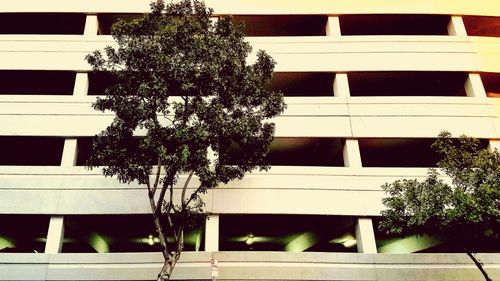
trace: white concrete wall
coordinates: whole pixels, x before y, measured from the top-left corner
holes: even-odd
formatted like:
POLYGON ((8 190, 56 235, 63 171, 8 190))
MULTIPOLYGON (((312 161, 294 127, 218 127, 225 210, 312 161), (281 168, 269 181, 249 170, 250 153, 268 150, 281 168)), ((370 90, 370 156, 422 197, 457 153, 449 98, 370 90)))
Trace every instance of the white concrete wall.
MULTIPOLYGON (((482 91, 477 74, 471 74, 469 97, 350 97, 345 83, 342 91, 330 97, 287 98, 288 108, 284 114, 276 119, 278 137, 340 137, 349 139, 349 167, 274 167, 268 172, 255 172, 210 192, 204 197, 207 211, 217 214, 314 214, 359 216, 361 221, 366 216, 377 216, 382 208, 382 184, 403 178, 425 178, 426 169, 398 168, 362 168, 355 155, 358 137, 434 137, 444 128, 456 135, 465 134, 483 138, 500 139, 499 101, 476 94, 482 91)), ((45 136, 65 137, 68 144, 61 167, 24 167, 0 166, 0 214, 122 214, 149 213, 146 191, 136 184, 124 185, 113 179, 103 177, 99 170, 87 171, 82 167, 74 167, 74 137, 93 136, 109 124, 114 116, 93 111, 89 106, 96 98, 87 96, 89 66, 84 60, 85 54, 113 43, 111 36, 97 36, 97 13, 139 13, 148 11, 149 0, 137 0, 123 5, 122 0, 45 0, 2 2, 0 12, 79 12, 88 14, 85 35, 0 35, 0 70, 65 70, 78 72, 73 96, 30 96, 0 95, 0 135, 45 136)), ((469 37, 464 34, 460 16, 453 16, 453 36, 341 36, 338 24, 338 15, 373 13, 378 14, 407 13, 500 16, 500 4, 497 0, 457 1, 450 2, 435 0, 411 1, 388 0, 378 1, 313 0, 306 3, 302 0, 257 1, 253 0, 208 0, 207 4, 214 7, 217 14, 252 14, 257 15, 290 14, 330 16, 328 33, 324 36, 300 37, 247 37, 254 50, 265 49, 277 62, 276 71, 301 71, 347 73, 355 71, 425 71, 500 72, 500 38, 469 37)), ((174 279, 209 279, 209 262, 212 257, 219 260, 220 280, 262 279, 291 280, 478 280, 482 277, 465 254, 411 255, 394 255, 319 253, 217 252, 218 229, 213 219, 209 235, 211 252, 185 253, 175 272, 174 279)), ((160 254, 126 253, 115 254, 0 254, 0 280, 100 280, 153 280, 162 262, 160 254)), ((481 254, 480 257, 492 279, 500 279, 500 254, 481 254)), ((365 222, 358 230, 358 236, 364 241, 360 251, 374 253, 370 229, 365 222)), ((56 253, 62 238, 62 223, 59 218, 59 227, 52 231, 49 253, 56 253)), ((193 179, 190 188, 195 188, 197 180, 193 179)), ((177 184, 183 185, 184 175, 177 184)))

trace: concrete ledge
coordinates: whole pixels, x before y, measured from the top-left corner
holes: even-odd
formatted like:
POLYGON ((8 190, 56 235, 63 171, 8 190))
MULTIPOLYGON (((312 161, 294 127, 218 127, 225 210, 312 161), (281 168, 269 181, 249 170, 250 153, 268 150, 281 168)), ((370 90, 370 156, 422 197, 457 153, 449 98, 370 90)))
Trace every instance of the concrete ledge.
MULTIPOLYGON (((474 15, 497 16, 500 8, 497 0, 479 0, 475 2, 458 0, 451 3, 435 0, 412 1, 404 4, 391 0, 386 0, 375 3, 368 1, 318 0, 312 0, 305 6, 302 0, 286 0, 276 1, 271 4, 267 3, 244 0, 206 0, 207 6, 214 8, 216 14, 254 15, 265 14, 313 14, 322 15, 329 14, 333 15, 346 14, 392 13, 401 14, 410 13, 431 14, 474 15)), ((108 0, 104 2, 99 0, 76 0, 69 4, 64 0, 44 0, 43 4, 36 0, 28 0, 23 2, 9 2, 2 5, 5 12, 71 12, 104 13, 108 12, 121 13, 141 13, 149 11, 149 0, 135 0, 126 5, 120 0, 108 0)))
MULTIPOLYGON (((261 213, 302 214, 357 215, 378 215, 383 206, 380 200, 384 194, 380 187, 384 183, 403 178, 425 178, 427 169, 423 168, 359 168, 337 167, 295 167, 275 166, 270 171, 249 173, 243 180, 233 181, 209 192, 205 196, 206 210, 215 213, 261 213), (274 200, 283 195, 287 200, 274 200), (354 199, 359 204, 351 204, 354 199)), ((82 167, 42 167, 0 166, 0 196, 3 200, 0 206, 0 213, 38 214, 125 214, 150 213, 145 187, 135 184, 121 184, 114 178, 105 178, 98 169, 89 171, 82 167)), ((187 177, 183 174, 177 183, 175 193, 179 192, 187 177)), ((199 183, 194 177, 188 186, 190 190, 196 188, 199 183)))
MULTIPOLYGON (((298 117, 323 116, 419 116, 432 117, 436 116, 483 117, 497 117, 495 101, 491 98, 464 97, 412 96, 393 96, 387 97, 383 96, 363 97, 334 97, 332 92, 332 97, 284 97, 287 108, 281 116, 298 117)), ((48 116, 52 115, 73 116, 115 116, 110 110, 103 113, 92 108, 92 103, 96 101, 96 96, 61 96, 39 95, 1 95, 0 100, 0 115, 4 116, 15 115, 48 116)), ((170 103, 180 100, 174 97, 169 99, 170 103)))
MULTIPOLYGON (((465 71, 483 71, 482 66, 490 71, 494 66, 486 61, 491 58, 490 49, 499 47, 500 41, 488 38, 479 40, 466 39, 453 36, 343 36, 339 37, 327 36, 298 36, 294 37, 270 37, 266 38, 252 37, 247 38, 254 49, 254 54, 258 49, 266 50, 277 62, 276 71, 324 71, 335 72, 341 71, 408 70, 465 71)), ((84 71, 89 71, 90 67, 84 60, 85 55, 97 49, 102 49, 107 45, 115 44, 110 36, 49 35, 45 36, 35 35, 0 35, 0 58, 2 62, 1 69, 30 69, 84 71)))
MULTIPOLYGON (((344 98, 334 97, 333 92, 331 97, 318 97, 285 98, 288 108, 283 114, 271 121, 276 122, 276 137, 436 137, 442 129, 446 128, 455 135, 465 134, 485 138, 500 138, 497 127, 498 121, 498 108, 493 99, 464 97, 356 97, 344 98)), ((93 110, 90 106, 96 97, 67 96, 63 97, 51 96, 19 96, 9 95, 0 97, 0 135, 14 135, 74 137, 93 136, 105 128, 112 122, 114 115, 109 112, 103 113, 93 110)), ((143 135, 144 131, 138 130, 136 135, 143 135)))
MULTIPOLYGON (((210 280, 210 258, 219 260, 219 280, 388 280, 481 280, 481 274, 465 254, 419 254, 401 255, 345 253, 303 253, 269 252, 184 252, 175 271, 173 280, 210 280)), ((111 254, 0 254, 0 280, 153 280, 163 261, 159 253, 115 253, 111 254)), ((478 254, 478 258, 483 261, 486 270, 495 281, 500 277, 500 254, 478 254)))

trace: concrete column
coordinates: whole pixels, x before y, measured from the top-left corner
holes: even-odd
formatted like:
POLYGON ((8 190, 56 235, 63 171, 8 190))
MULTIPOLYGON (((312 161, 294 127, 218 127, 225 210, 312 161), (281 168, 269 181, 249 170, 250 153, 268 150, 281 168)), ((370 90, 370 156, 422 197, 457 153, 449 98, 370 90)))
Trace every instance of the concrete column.
POLYGON ((329 36, 341 36, 341 32, 339 18, 338 16, 329 16, 327 19, 326 28, 325 26, 326 35, 329 36))
POLYGON ((50 218, 49 228, 48 231, 46 244, 44 253, 54 254, 56 253, 60 253, 62 249, 63 242, 64 236, 64 216, 54 216, 50 218))
POLYGON ((350 93, 348 81, 347 74, 343 73, 337 73, 334 80, 333 85, 334 96, 339 97, 349 97, 350 93))
POLYGON ((86 73, 76 73, 75 83, 73 93, 74 96, 85 96, 88 94, 89 84, 88 74, 86 73))
POLYGON ((448 34, 452 36, 467 36, 467 34, 465 26, 461 16, 452 16, 449 23, 447 28, 448 30, 448 34))
POLYGON ((84 35, 88 36, 91 35, 97 35, 98 33, 98 19, 97 15, 87 15, 86 18, 85 26, 84 31, 84 35))
MULTIPOLYGON (((88 94, 89 82, 87 73, 77 73, 76 76, 75 84, 74 88, 73 95, 78 96, 85 96, 88 94)), ((87 15, 84 30, 84 36, 97 36, 99 27, 98 23, 98 19, 97 15, 87 15)))
POLYGON ((496 149, 497 150, 500 152, 500 138, 499 140, 495 140, 491 139, 489 141, 488 150, 492 152, 493 151, 496 149))
POLYGON ((377 253, 377 251, 374 233, 373 226, 371 218, 358 218, 355 231, 356 236, 357 248, 359 253, 377 253))
POLYGON ((346 139, 343 151, 344 165, 347 167, 353 167, 360 168, 362 167, 362 163, 360 154, 359 143, 357 139, 346 139))
POLYGON ((472 97, 487 97, 480 75, 477 73, 470 73, 466 81, 464 86, 467 96, 472 97))
POLYGON ((205 232, 205 251, 218 251, 219 249, 219 216, 217 215, 208 215, 206 219, 205 232))
POLYGON ((77 157, 77 139, 65 139, 62 157, 61 162, 61 166, 74 166, 76 165, 77 157))

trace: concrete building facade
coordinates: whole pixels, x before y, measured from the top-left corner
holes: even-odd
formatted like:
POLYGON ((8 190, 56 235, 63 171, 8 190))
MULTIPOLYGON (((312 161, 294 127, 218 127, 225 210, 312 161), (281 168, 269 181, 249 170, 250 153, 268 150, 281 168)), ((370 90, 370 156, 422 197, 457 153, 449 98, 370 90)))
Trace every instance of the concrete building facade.
MULTIPOLYGON (((267 172, 255 172, 212 191, 205 196, 206 210, 210 213, 204 225, 189 231, 186 237, 186 248, 174 274, 175 280, 211 280, 211 259, 218 260, 218 280, 481 280, 482 276, 470 259, 442 238, 427 236, 389 237, 377 229, 384 194, 380 185, 402 178, 425 179, 427 168, 435 166, 436 157, 428 146, 444 128, 456 136, 463 134, 480 138, 484 146, 500 149, 500 2, 491 0, 465 1, 422 0, 418 1, 367 1, 313 0, 309 1, 207 0, 217 15, 232 14, 236 21, 245 21, 247 38, 254 50, 264 49, 278 62, 272 86, 284 92, 288 109, 276 120, 276 136, 269 158, 273 168, 267 172)), ((150 1, 88 0, 27 0, 0 3, 0 280, 154 280, 163 262, 154 233, 145 188, 135 184, 123 185, 112 178, 104 178, 99 170, 86 170, 82 164, 89 153, 91 138, 111 122, 113 115, 94 111, 90 106, 106 85, 106 74, 93 73, 84 59, 86 54, 114 43, 109 33, 109 26, 119 18, 130 18, 148 11, 150 1)), ((500 247, 474 237, 478 242, 477 255, 492 278, 500 281, 500 247)), ((177 185, 182 186, 187 177, 181 177, 177 185)))

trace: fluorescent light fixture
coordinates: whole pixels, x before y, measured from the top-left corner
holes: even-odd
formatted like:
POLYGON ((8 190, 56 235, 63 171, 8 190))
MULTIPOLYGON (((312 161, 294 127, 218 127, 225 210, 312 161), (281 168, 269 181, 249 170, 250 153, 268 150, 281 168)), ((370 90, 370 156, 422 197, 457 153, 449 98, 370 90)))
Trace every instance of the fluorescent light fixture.
POLYGON ((254 237, 252 233, 250 233, 246 239, 245 242, 247 245, 252 245, 254 242, 254 237))
POLYGON ((342 245, 346 248, 350 248, 356 245, 357 241, 354 239, 347 239, 349 240, 344 240, 346 241, 342 242, 342 245))

